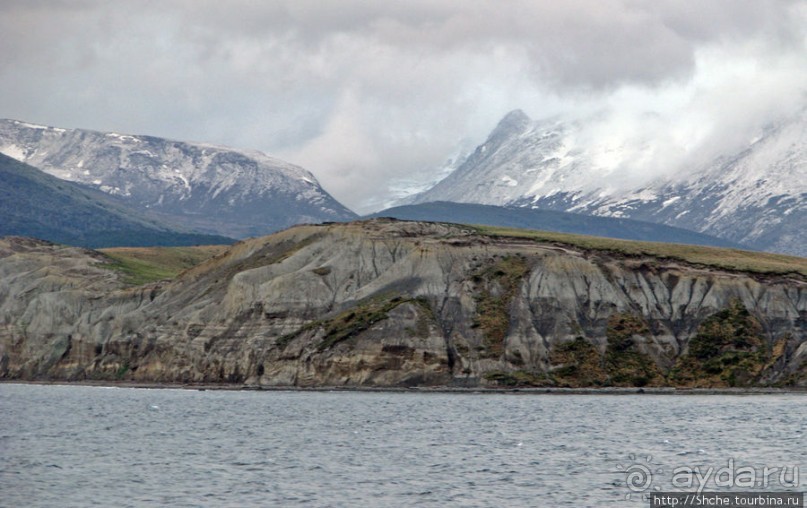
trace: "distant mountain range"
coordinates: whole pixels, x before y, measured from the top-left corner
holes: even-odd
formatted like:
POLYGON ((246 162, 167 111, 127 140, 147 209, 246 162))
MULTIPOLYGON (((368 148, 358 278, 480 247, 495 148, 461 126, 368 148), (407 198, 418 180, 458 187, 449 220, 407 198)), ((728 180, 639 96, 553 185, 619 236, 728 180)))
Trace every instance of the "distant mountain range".
POLYGON ((635 240, 736 248, 746 248, 738 243, 688 230, 659 224, 628 219, 593 216, 564 212, 516 207, 504 207, 461 203, 441 202, 432 202, 421 204, 395 207, 372 214, 367 218, 388 217, 404 220, 445 222, 460 224, 475 224, 530 229, 635 240))
POLYGON ((304 169, 256 151, 246 151, 204 144, 175 141, 154 137, 41 126, 14 120, 0 120, 0 152, 38 168, 53 176, 97 189, 139 209, 147 210, 169 222, 202 232, 240 238, 268 234, 298 223, 349 220, 358 217, 327 193, 312 174, 304 169))
MULTIPOLYGON (((470 153, 464 146, 441 171, 451 173, 428 189, 400 201, 408 205, 381 211, 371 216, 517 227, 626 239, 759 249, 807 256, 807 187, 806 122, 803 114, 772 127, 740 153, 722 157, 706 168, 625 190, 615 190, 603 176, 602 157, 625 158, 625 154, 602 153, 604 145, 577 140, 584 124, 559 120, 533 121, 518 109, 505 116, 483 144, 470 153), (492 206, 464 206, 458 203, 492 206)), ((341 222, 359 218, 328 194, 309 171, 261 153, 150 137, 41 126, 14 120, 0 120, 0 152, 46 172, 48 176, 17 166, 3 174, 2 234, 26 235, 83 246, 141 245, 184 245, 190 243, 220 243, 235 238, 267 234, 300 223, 341 222), (215 235, 207 240, 194 240, 200 233, 215 235), (65 207, 61 217, 56 202, 65 207)))
POLYGON ((233 239, 217 235, 198 234, 167 226, 163 223, 138 212, 102 192, 53 177, 35 168, 4 155, 0 154, 0 236, 28 236, 59 243, 94 248, 118 246, 171 246, 234 243, 233 239))
POLYGON ((559 120, 534 121, 518 109, 506 115, 488 137, 454 172, 431 188, 400 202, 406 204, 446 201, 510 206, 574 212, 593 215, 636 219, 689 229, 723 238, 759 249, 807 256, 807 116, 804 109, 778 125, 769 126, 760 137, 738 152, 723 155, 701 168, 623 190, 611 183, 619 174, 607 171, 620 168, 613 162, 631 158, 605 142, 583 142, 579 139, 585 123, 559 120))

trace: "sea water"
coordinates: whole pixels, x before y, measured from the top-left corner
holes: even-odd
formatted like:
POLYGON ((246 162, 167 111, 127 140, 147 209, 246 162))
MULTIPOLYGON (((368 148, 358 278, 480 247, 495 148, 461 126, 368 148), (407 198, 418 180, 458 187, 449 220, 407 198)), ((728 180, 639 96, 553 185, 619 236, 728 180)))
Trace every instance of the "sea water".
POLYGON ((238 391, 114 388, 79 386, 0 384, 0 506, 539 506, 647 506, 650 492, 684 489, 686 479, 704 477, 705 490, 747 490, 728 475, 756 473, 759 491, 805 491, 807 472, 798 470, 807 460, 807 397, 800 395, 595 395, 450 393, 238 391), (721 482, 713 473, 723 470, 721 482))

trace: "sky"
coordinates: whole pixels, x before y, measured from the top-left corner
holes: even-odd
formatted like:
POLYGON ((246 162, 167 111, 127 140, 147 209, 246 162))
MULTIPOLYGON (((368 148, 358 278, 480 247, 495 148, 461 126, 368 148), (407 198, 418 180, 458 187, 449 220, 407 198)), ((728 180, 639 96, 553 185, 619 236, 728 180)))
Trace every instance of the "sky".
POLYGON ((597 115, 588 135, 613 138, 615 143, 658 143, 660 158, 642 169, 641 179, 739 147, 761 127, 805 106, 807 94, 807 1, 712 0, 452 0, 321 0, 255 1, 161 0, 157 1, 3 0, 0 22, 0 117, 56 126, 149 135, 259 150, 308 168, 331 194, 358 213, 377 210, 399 194, 402 184, 429 182, 459 146, 480 144, 505 113, 518 107, 535 119, 554 116, 581 118, 597 115))

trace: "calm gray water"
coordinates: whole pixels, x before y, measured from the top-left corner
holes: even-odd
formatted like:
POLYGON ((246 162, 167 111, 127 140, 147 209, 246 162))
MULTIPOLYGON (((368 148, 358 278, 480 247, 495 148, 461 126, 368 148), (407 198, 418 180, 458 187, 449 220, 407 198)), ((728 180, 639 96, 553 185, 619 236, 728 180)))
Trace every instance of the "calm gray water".
MULTIPOLYGON (((761 476, 763 467, 793 468, 806 461, 807 396, 757 396, 560 395, 201 391, 0 384, 0 506, 19 506, 648 506, 641 496, 653 489, 667 490, 680 467, 751 468, 761 476), (626 485, 627 471, 650 471, 648 479, 633 491, 626 485)), ((781 488, 778 473, 771 474, 767 490, 807 490, 807 469, 796 488, 781 488)))

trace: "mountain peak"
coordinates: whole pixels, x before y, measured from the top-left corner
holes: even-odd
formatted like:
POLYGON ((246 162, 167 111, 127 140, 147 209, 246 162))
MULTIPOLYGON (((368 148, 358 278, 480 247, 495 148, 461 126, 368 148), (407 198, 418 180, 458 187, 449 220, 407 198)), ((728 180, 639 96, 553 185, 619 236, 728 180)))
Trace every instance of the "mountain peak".
POLYGON ((523 126, 527 124, 531 123, 531 119, 523 110, 519 109, 514 109, 506 114, 499 122, 498 127, 507 126, 523 126))
POLYGON ((496 127, 489 136, 488 141, 499 140, 505 139, 513 135, 519 134, 523 132, 531 125, 532 121, 521 109, 515 109, 506 114, 499 122, 496 127))
POLYGON ((690 229, 760 249, 807 256, 804 222, 807 217, 805 166, 807 159, 807 123, 803 115, 781 120, 745 145, 729 149, 713 159, 692 162, 693 168, 653 180, 631 182, 631 173, 652 173, 655 169, 635 154, 649 153, 658 147, 651 138, 640 144, 626 139, 617 143, 610 139, 610 131, 596 127, 609 124, 608 111, 598 112, 589 117, 568 120, 561 117, 532 121, 523 111, 515 110, 506 115, 485 141, 452 173, 433 187, 414 197, 410 202, 449 201, 506 206, 518 206, 647 221, 690 229))

